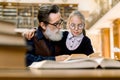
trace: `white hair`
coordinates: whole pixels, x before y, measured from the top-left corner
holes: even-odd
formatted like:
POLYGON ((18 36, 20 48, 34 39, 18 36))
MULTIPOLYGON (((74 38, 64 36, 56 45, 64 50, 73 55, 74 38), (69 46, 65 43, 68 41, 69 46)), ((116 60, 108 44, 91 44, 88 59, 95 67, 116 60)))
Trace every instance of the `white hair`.
POLYGON ((49 29, 51 28, 47 27, 45 33, 45 34, 50 40, 55 41, 60 41, 62 39, 63 35, 62 36, 62 31, 60 31, 57 29, 53 31, 49 29))

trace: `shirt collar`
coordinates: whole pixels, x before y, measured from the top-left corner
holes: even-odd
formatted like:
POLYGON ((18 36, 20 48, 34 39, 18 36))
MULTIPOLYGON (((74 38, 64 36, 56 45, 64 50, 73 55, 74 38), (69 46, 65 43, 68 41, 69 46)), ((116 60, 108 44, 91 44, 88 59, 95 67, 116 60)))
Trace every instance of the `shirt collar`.
POLYGON ((74 37, 71 32, 69 32, 68 37, 68 39, 72 39, 74 37))
POLYGON ((82 32, 80 35, 79 35, 75 37, 73 36, 71 32, 69 32, 68 37, 69 40, 73 38, 74 38, 78 41, 82 39, 84 36, 82 32))
POLYGON ((82 32, 79 36, 75 37, 77 41, 78 41, 82 40, 84 36, 82 32))

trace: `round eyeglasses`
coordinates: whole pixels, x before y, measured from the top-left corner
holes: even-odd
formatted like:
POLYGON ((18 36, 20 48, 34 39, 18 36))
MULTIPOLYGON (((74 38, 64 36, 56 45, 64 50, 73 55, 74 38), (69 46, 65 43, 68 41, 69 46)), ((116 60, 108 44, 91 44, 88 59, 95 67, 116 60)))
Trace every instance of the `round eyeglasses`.
POLYGON ((82 23, 75 25, 77 24, 71 23, 70 26, 70 28, 75 30, 77 28, 79 30, 84 28, 84 24, 82 23))

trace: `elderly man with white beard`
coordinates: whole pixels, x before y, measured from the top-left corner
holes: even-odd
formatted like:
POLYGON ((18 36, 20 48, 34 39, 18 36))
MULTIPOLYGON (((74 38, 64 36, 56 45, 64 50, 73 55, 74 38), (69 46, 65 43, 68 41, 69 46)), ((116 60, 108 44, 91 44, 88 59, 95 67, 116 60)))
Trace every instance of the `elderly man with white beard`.
POLYGON ((27 43, 28 50, 26 54, 26 66, 28 66, 32 64, 34 62, 36 62, 44 60, 62 60, 66 59, 69 55, 63 55, 59 52, 61 52, 61 48, 59 47, 61 47, 59 42, 62 38, 62 32, 60 32, 60 30, 62 26, 63 20, 62 20, 59 7, 57 5, 53 5, 48 4, 44 5, 41 5, 39 9, 37 19, 38 17, 39 25, 34 35, 33 34, 33 38, 28 40, 29 39, 26 39, 27 43))

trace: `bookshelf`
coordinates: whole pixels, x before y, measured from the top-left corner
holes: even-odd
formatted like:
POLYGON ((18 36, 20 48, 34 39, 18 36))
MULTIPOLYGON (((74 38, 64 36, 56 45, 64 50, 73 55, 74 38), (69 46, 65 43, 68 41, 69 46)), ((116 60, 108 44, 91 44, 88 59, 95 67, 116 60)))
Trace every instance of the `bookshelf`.
POLYGON ((2 3, 4 4, 0 3, 0 20, 11 22, 15 22, 14 23, 16 22, 17 10, 15 6, 9 6, 5 4, 7 3, 2 3))
POLYGON ((25 4, 27 5, 23 4, 19 4, 18 8, 16 9, 18 9, 17 22, 17 28, 28 28, 37 27, 38 25, 37 17, 37 13, 39 6, 34 4, 34 5, 25 4))
POLYGON ((72 4, 63 4, 59 5, 61 10, 62 16, 66 21, 69 15, 73 10, 77 10, 78 5, 76 4, 72 5, 74 4, 70 5, 72 4))
MULTIPOLYGON (((22 3, 13 3, 9 4, 5 3, 0 3, 0 16, 2 20, 11 21, 12 21, 16 23, 16 27, 19 28, 28 28, 37 27, 38 25, 37 15, 39 6, 40 6, 40 4, 36 4, 22 3)), ((69 15, 73 10, 77 9, 78 5, 79 4, 58 4, 60 7, 62 16, 65 21, 66 21, 69 15)), ((65 25, 64 28, 66 28, 65 25)))
POLYGON ((2 17, 2 12, 3 6, 0 5, 0 17, 2 17))
POLYGON ((1 10, 3 10, 3 14, 2 15, 6 17, 16 17, 17 15, 17 9, 15 8, 10 8, 6 7, 1 10))
POLYGON ((60 6, 59 4, 62 16, 65 21, 65 24, 63 25, 63 29, 66 29, 66 25, 65 27, 67 21, 67 17, 68 18, 70 13, 74 10, 77 10, 78 6, 78 4, 61 4, 60 6))

